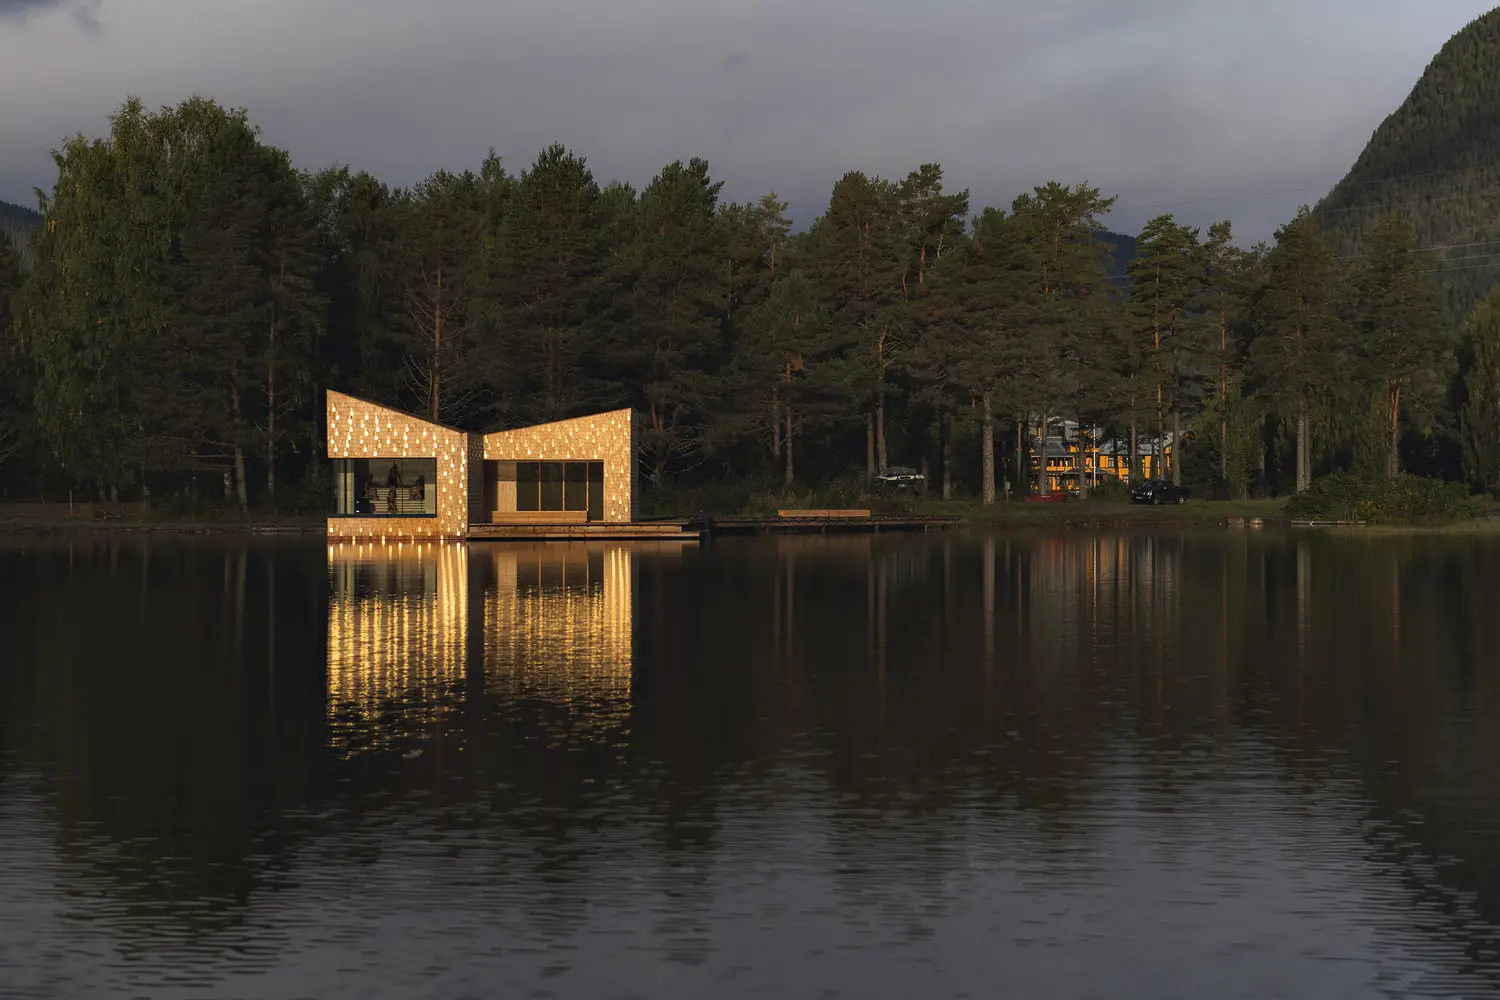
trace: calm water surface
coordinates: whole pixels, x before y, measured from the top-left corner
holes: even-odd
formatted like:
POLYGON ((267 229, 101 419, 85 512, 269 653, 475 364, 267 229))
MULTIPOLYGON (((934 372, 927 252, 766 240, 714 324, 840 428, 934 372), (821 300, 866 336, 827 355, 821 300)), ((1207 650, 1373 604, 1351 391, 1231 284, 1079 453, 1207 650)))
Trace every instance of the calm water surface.
POLYGON ((851 997, 1491 997, 1500 984, 1500 539, 1355 537, 1218 532, 753 540, 686 550, 648 545, 337 547, 305 542, 35 540, 0 545, 0 997, 851 997))

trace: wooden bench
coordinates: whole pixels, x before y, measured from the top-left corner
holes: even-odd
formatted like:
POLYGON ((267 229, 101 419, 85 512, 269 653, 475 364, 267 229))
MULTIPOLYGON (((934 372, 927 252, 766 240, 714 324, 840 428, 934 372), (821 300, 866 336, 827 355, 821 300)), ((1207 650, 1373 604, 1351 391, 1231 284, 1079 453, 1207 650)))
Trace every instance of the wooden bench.
POLYGON ((584 523, 588 521, 587 511, 573 510, 569 511, 492 511, 490 523, 501 524, 563 524, 584 523))
POLYGON ((784 519, 869 519, 873 513, 868 509, 837 510, 831 509, 806 509, 804 510, 778 510, 778 516, 784 519))

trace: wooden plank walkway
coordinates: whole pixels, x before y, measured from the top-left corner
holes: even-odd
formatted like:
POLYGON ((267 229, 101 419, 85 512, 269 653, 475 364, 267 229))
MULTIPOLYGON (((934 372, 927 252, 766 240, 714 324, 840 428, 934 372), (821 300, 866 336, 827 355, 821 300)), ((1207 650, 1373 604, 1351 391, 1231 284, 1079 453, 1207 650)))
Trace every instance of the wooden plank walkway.
POLYGON ((874 534, 898 532, 923 532, 953 529, 963 524, 962 519, 955 517, 929 516, 895 516, 872 515, 864 517, 779 517, 710 519, 704 522, 709 537, 722 536, 855 533, 874 534))
POLYGON ((704 528, 684 520, 637 522, 581 522, 543 523, 539 522, 475 523, 469 525, 467 537, 471 540, 494 541, 579 541, 644 540, 698 542, 703 538, 704 528))

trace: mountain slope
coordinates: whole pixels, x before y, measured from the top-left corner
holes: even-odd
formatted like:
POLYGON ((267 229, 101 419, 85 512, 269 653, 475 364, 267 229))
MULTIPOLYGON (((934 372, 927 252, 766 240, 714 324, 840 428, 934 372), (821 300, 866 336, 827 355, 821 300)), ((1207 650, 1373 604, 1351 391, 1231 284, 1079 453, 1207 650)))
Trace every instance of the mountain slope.
POLYGON ((1447 248, 1430 252, 1446 307, 1453 316, 1465 316, 1500 279, 1500 72, 1500 12, 1500 7, 1468 24, 1441 48, 1404 102, 1377 129, 1350 171, 1315 208, 1341 254, 1359 253, 1361 238, 1385 212, 1396 211, 1412 219, 1422 246, 1447 248))
POLYGON ((31 229, 40 225, 43 220, 41 215, 33 211, 0 201, 0 230, 8 239, 12 247, 19 251, 25 251, 31 229))

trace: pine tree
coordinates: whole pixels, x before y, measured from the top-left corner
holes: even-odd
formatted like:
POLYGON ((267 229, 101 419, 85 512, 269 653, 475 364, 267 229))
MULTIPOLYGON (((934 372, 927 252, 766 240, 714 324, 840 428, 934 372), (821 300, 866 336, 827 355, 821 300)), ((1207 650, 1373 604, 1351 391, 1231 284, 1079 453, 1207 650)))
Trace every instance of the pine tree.
POLYGON ((23 275, 20 256, 4 233, 0 233, 0 464, 4 463, 22 449, 30 424, 29 413, 30 401, 26 375, 27 364, 20 340, 20 318, 12 300, 18 300, 23 286, 23 275))
MULTIPOLYGON (((1166 437, 1167 415, 1171 415, 1174 452, 1181 452, 1181 416, 1186 388, 1184 376, 1196 354, 1194 309, 1201 294, 1202 264, 1197 229, 1177 224, 1169 213, 1150 220, 1137 238, 1137 254, 1128 269, 1136 318, 1143 342, 1141 382, 1151 386, 1157 446, 1153 470, 1158 478, 1164 473, 1162 445, 1166 437)), ((1180 462, 1171 462, 1172 483, 1180 484, 1180 462)))
POLYGON ((1243 492, 1243 482, 1231 474, 1231 466, 1241 466, 1231 458, 1231 416, 1244 409, 1239 406, 1241 347, 1236 333, 1242 322, 1254 256, 1233 245, 1232 223, 1226 220, 1211 225, 1202 247, 1202 297, 1198 307, 1203 321, 1200 342, 1204 359, 1210 362, 1214 378, 1213 396, 1207 407, 1217 415, 1221 483, 1228 484, 1235 480, 1236 492, 1243 492))
POLYGON ((1099 376, 1107 367, 1106 332, 1110 327, 1107 259, 1097 236, 1103 230, 1098 217, 1108 212, 1115 199, 1102 197, 1098 188, 1085 184, 1066 186, 1053 181, 1016 200, 1011 211, 1018 223, 1021 241, 1029 248, 1032 293, 1041 296, 1036 321, 1029 325, 1027 340, 1035 375, 1031 383, 1032 408, 1039 416, 1041 493, 1051 493, 1046 471, 1048 427, 1061 408, 1069 405, 1077 415, 1106 394, 1099 376))
POLYGON ((1465 376, 1464 386, 1466 398, 1461 413, 1461 435, 1464 451, 1464 471, 1471 483, 1492 493, 1500 488, 1500 287, 1496 287, 1476 309, 1468 322, 1467 339, 1472 358, 1465 376))
POLYGON ((635 215, 635 230, 625 250, 627 275, 620 304, 628 321, 619 328, 623 334, 614 351, 617 376, 639 386, 639 401, 647 421, 646 446, 652 485, 661 488, 673 463, 700 459, 699 438, 715 393, 714 372, 720 356, 723 310, 717 264, 724 254, 724 230, 715 216, 722 183, 711 180, 707 162, 696 158, 685 165, 679 161, 668 165, 642 190, 635 215))
POLYGON ((517 386, 502 411, 511 422, 528 423, 569 417, 600 403, 620 405, 619 385, 589 365, 608 334, 610 227, 631 228, 622 215, 634 211, 634 193, 622 187, 606 198, 583 159, 553 144, 515 181, 486 269, 486 351, 496 364, 520 371, 496 371, 491 384, 517 386))
POLYGON ((1304 205, 1293 220, 1276 231, 1276 244, 1266 257, 1264 277, 1253 304, 1255 334, 1250 361, 1267 400, 1295 423, 1295 484, 1300 493, 1311 481, 1311 420, 1318 407, 1327 407, 1342 376, 1337 369, 1342 333, 1338 312, 1340 269, 1312 214, 1304 205))
POLYGON ((850 375, 866 419, 866 468, 870 478, 887 470, 886 404, 891 374, 904 347, 898 307, 904 302, 902 279, 905 271, 899 224, 899 189, 894 183, 852 171, 835 184, 827 213, 815 222, 809 234, 807 274, 820 296, 837 338, 857 345, 851 358, 850 375))
POLYGON ((1011 407, 1024 408, 1034 403, 1030 390, 1036 383, 1037 359, 1027 333, 1038 318, 1042 298, 1035 284, 1036 266, 1019 219, 987 206, 974 221, 970 238, 957 245, 933 270, 932 326, 924 340, 922 353, 929 378, 979 403, 981 439, 981 493, 984 504, 993 504, 996 498, 996 473, 994 455, 995 414, 1011 407))
POLYGON ((1416 235, 1408 220, 1391 214, 1371 231, 1355 282, 1358 299, 1356 320, 1361 364, 1366 382, 1375 384, 1384 394, 1387 441, 1385 475, 1394 478, 1399 472, 1399 433, 1402 402, 1419 406, 1434 400, 1445 388, 1452 351, 1434 291, 1425 274, 1426 263, 1416 252, 1416 235))

